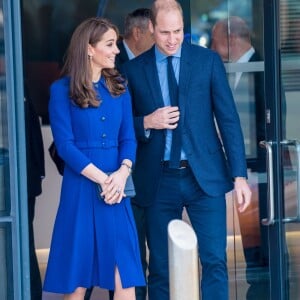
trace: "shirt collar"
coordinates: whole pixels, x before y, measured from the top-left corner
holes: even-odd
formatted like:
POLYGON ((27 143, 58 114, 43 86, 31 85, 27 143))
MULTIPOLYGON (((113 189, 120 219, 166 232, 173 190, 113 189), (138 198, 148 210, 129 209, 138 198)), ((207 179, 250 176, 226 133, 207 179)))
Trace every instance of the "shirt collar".
POLYGON ((131 51, 129 47, 125 41, 124 39, 123 41, 122 41, 127 53, 129 60, 133 59, 134 57, 135 59, 135 56, 133 52, 131 51))
POLYGON ((239 58, 236 62, 243 63, 248 62, 251 57, 255 52, 254 48, 252 46, 248 51, 239 58))
MULTIPOLYGON (((167 58, 167 56, 160 51, 156 45, 155 46, 155 52, 156 60, 157 62, 161 62, 167 58)), ((182 46, 180 46, 176 53, 171 56, 173 56, 179 58, 181 57, 181 52, 182 46)))

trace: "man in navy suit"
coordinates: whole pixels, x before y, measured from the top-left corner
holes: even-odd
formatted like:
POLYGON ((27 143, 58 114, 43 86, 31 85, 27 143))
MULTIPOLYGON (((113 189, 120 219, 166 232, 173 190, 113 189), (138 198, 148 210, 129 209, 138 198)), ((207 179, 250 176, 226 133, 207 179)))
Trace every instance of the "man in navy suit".
POLYGON ((169 300, 168 268, 167 225, 173 219, 181 219, 184 206, 198 238, 200 260, 202 265, 202 300, 216 299, 221 300, 228 300, 228 279, 226 261, 226 212, 225 193, 235 188, 239 212, 244 212, 250 203, 251 193, 246 180, 247 173, 243 137, 239 119, 224 68, 223 63, 218 54, 210 50, 184 42, 183 15, 180 4, 172 0, 158 0, 153 3, 150 30, 154 35, 155 46, 143 54, 123 65, 123 70, 127 77, 129 89, 132 96, 135 127, 138 146, 135 170, 133 174, 137 194, 133 201, 145 209, 147 237, 150 252, 148 284, 149 300, 169 300), (178 85, 178 105, 170 104, 174 97, 169 89, 167 65, 171 55, 172 65, 178 85), (177 127, 179 134, 181 157, 174 168, 172 155, 175 143, 172 143, 173 133, 178 139, 177 127))

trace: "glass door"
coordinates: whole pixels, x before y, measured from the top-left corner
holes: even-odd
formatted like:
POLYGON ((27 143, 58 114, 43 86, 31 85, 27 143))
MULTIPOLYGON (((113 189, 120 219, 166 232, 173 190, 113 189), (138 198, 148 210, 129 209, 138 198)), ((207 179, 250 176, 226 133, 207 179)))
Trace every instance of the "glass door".
POLYGON ((268 228, 261 223, 261 219, 266 218, 267 210, 267 190, 266 152, 260 145, 260 141, 266 140, 265 89, 264 36, 264 12, 263 1, 246 1, 230 0, 209 2, 201 1, 191 1, 191 32, 192 42, 211 48, 219 53, 225 65, 229 81, 240 118, 244 136, 248 173, 248 181, 251 187, 253 195, 251 205, 246 212, 239 214, 235 206, 234 193, 228 193, 227 198, 228 265, 230 288, 230 299, 271 299, 269 295, 270 285, 269 251, 268 236, 268 228))
POLYGON ((254 0, 250 1, 226 0, 224 1, 190 1, 191 10, 191 39, 193 43, 212 48, 220 54, 224 62, 230 84, 240 117, 244 135, 247 159, 248 179, 253 194, 252 203, 245 213, 239 214, 236 209, 234 195, 230 193, 227 195, 228 235, 228 262, 230 286, 230 299, 265 300, 300 299, 299 271, 300 253, 299 249, 300 193, 299 171, 300 167, 299 151, 300 127, 298 120, 300 113, 300 21, 300 0, 254 0))
POLYGON ((300 277, 299 271, 300 251, 299 232, 300 212, 299 208, 300 164, 300 145, 299 141, 300 129, 298 119, 300 107, 299 97, 300 93, 300 67, 299 63, 300 53, 300 38, 299 34, 300 26, 299 20, 300 14, 300 2, 295 0, 282 0, 278 1, 264 0, 265 62, 265 111, 266 139, 261 145, 266 150, 267 174, 267 196, 266 217, 261 220, 264 227, 267 228, 268 268, 270 286, 268 299, 300 299, 299 281, 300 277))
POLYGON ((274 18, 278 20, 280 30, 279 45, 280 45, 279 60, 280 80, 282 87, 280 97, 281 103, 280 107, 285 116, 280 119, 281 130, 283 133, 281 139, 281 173, 283 174, 282 209, 282 213, 273 221, 282 223, 282 233, 284 242, 282 252, 285 271, 283 273, 285 277, 282 285, 287 289, 283 294, 286 299, 300 299, 300 288, 299 284, 300 280, 300 215, 300 124, 299 120, 300 106, 300 2, 297 0, 280 0, 276 8, 279 14, 274 18))

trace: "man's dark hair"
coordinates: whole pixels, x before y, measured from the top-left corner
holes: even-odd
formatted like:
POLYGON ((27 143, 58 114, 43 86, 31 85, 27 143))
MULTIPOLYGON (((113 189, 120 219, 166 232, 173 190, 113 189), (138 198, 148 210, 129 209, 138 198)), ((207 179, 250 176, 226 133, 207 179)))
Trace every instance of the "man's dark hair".
POLYGON ((124 39, 129 38, 132 33, 133 28, 136 27, 140 28, 143 32, 147 30, 148 28, 149 21, 151 20, 151 10, 147 8, 138 8, 132 12, 127 15, 125 19, 124 34, 124 39))

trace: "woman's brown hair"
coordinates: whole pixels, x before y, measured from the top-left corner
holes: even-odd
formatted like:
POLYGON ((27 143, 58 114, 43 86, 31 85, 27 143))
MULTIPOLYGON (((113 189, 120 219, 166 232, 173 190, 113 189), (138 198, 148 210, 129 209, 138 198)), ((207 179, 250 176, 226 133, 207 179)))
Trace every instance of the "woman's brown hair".
MULTIPOLYGON (((88 44, 95 46, 101 39, 103 35, 110 29, 112 29, 119 35, 117 27, 105 18, 94 17, 96 18, 90 18, 82 22, 75 30, 73 34, 68 48, 65 62, 60 75, 70 77, 70 97, 76 104, 83 108, 90 107, 88 106, 96 107, 100 105, 100 100, 97 95, 93 86, 92 79, 91 68, 88 55, 88 44)), ((103 76, 109 90, 112 95, 117 96, 125 92, 125 81, 114 67, 113 69, 103 69, 101 76, 103 76)))

